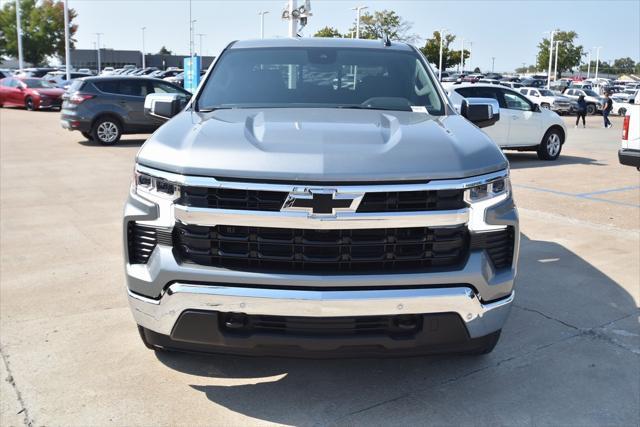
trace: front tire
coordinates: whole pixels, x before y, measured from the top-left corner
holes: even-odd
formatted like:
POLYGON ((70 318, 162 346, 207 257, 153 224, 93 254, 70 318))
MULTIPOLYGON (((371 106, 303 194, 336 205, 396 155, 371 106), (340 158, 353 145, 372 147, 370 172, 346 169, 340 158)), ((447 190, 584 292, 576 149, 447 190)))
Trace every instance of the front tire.
POLYGON ((27 97, 25 100, 25 108, 29 111, 35 111, 35 104, 32 98, 31 97, 27 97))
POLYGON ((625 116, 626 114, 626 108, 623 107, 618 110, 618 114, 621 116, 625 116))
POLYGON ((541 160, 555 160, 559 157, 562 147, 562 137, 560 131, 556 129, 550 129, 545 135, 537 150, 538 158, 541 160))
POLYGON ((539 106, 542 106, 540 107, 548 110, 550 109, 550 104, 546 103, 543 103, 539 106))
POLYGON ((587 114, 591 115, 595 115, 597 111, 597 109, 595 105, 593 104, 588 104, 587 107, 587 114))
POLYGON ((93 139, 103 145, 114 145, 119 141, 122 134, 122 129, 119 121, 111 117, 105 117, 97 120, 94 124, 91 134, 93 139))

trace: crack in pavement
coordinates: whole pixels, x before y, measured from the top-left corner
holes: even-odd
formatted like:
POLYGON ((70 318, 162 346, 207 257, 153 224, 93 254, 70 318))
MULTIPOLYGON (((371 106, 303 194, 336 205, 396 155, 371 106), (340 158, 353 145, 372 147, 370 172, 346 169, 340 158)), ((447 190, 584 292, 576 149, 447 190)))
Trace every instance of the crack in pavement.
POLYGON ((553 317, 542 312, 538 310, 522 306, 514 303, 514 307, 516 307, 525 311, 532 312, 540 315, 544 317, 549 320, 555 321, 563 325, 573 329, 576 330, 580 330, 580 328, 559 319, 553 317))
POLYGON ((16 395, 17 400, 21 409, 17 414, 23 414, 24 425, 29 427, 33 427, 33 420, 30 418, 28 410, 16 383, 9 364, 8 357, 5 353, 4 349, 0 345, 0 356, 2 360, 8 375, 6 381, 10 384, 14 391, 16 395))

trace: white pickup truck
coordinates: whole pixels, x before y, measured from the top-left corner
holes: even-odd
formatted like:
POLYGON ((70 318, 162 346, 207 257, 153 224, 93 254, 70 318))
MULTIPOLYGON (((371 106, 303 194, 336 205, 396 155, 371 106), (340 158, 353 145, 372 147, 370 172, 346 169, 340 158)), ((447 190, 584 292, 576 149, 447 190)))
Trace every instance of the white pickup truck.
POLYGON ((618 154, 620 163, 624 165, 634 166, 640 170, 640 92, 637 92, 635 98, 631 100, 625 115, 622 136, 621 147, 618 154))

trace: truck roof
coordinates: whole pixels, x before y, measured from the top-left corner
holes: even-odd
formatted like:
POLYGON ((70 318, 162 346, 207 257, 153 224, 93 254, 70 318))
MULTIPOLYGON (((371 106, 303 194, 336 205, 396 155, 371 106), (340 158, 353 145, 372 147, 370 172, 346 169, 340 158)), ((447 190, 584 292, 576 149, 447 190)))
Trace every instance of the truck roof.
POLYGON ((237 41, 230 45, 228 49, 259 48, 288 47, 321 47, 344 48, 356 48, 385 49, 411 51, 412 49, 407 43, 395 41, 389 46, 385 46, 383 40, 372 40, 341 38, 308 38, 287 38, 265 39, 257 39, 237 41))

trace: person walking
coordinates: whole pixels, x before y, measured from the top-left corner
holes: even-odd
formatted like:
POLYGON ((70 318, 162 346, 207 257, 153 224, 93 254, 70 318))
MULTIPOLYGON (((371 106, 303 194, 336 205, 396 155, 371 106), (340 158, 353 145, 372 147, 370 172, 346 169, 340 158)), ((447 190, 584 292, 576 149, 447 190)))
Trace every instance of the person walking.
POLYGON ((607 128, 613 127, 609 119, 609 115, 612 110, 613 106, 612 100, 610 97, 608 92, 605 92, 605 101, 603 107, 603 112, 602 112, 604 120, 604 127, 607 128))
POLYGON ((583 128, 586 128, 586 122, 585 120, 587 112, 587 106, 584 95, 580 95, 578 100, 577 103, 577 116, 576 121, 575 128, 578 128, 580 118, 582 118, 583 128))

